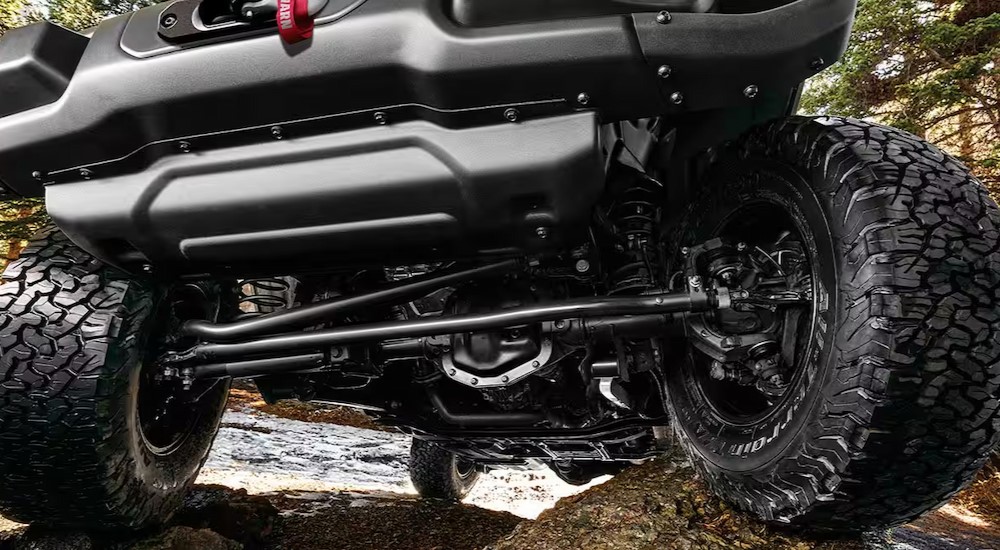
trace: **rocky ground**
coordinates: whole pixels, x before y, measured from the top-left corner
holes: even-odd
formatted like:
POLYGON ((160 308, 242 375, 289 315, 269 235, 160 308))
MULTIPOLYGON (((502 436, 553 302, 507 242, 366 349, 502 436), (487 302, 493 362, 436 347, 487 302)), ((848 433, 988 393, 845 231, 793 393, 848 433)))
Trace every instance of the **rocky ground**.
POLYGON ((563 484, 546 472, 500 471, 489 475, 462 505, 416 500, 406 477, 407 437, 379 429, 363 417, 349 411, 296 404, 265 405, 247 391, 236 390, 216 445, 198 486, 169 526, 158 531, 129 537, 71 533, 54 533, 0 521, 0 550, 184 549, 409 550, 545 550, 591 548, 611 550, 680 549, 688 550, 743 549, 847 550, 867 548, 901 550, 980 550, 1000 548, 1000 481, 1000 474, 990 472, 953 503, 916 523, 887 534, 874 534, 863 540, 826 540, 769 528, 740 515, 709 494, 681 459, 667 457, 629 470, 611 480, 581 489, 563 484))

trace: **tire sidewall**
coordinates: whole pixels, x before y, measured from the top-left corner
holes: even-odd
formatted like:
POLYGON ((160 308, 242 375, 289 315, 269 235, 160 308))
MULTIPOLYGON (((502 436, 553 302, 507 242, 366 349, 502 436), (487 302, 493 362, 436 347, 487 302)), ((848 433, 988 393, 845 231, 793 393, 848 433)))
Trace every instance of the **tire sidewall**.
POLYGON ((769 414, 755 422, 738 425, 728 421, 716 411, 691 375, 693 368, 700 367, 691 361, 694 350, 688 351, 680 364, 668 370, 669 402, 677 429, 691 451, 704 458, 706 466, 752 476, 770 474, 779 461, 789 457, 788 449, 798 447, 806 440, 810 419, 816 418, 828 378, 835 374, 834 349, 839 274, 828 214, 807 179, 791 166, 778 161, 756 157, 722 159, 707 181, 710 186, 692 209, 683 231, 684 246, 706 241, 714 236, 734 212, 748 204, 763 202, 780 205, 794 220, 812 258, 819 259, 813 270, 816 301, 807 358, 799 365, 785 398, 769 414))
POLYGON ((136 525, 165 522, 180 504, 188 488, 193 485, 213 443, 228 397, 229 381, 220 381, 200 399, 197 405, 200 411, 180 445, 165 454, 154 453, 145 441, 140 427, 139 406, 140 387, 146 347, 150 344, 157 314, 166 293, 138 281, 122 281, 126 288, 121 300, 124 311, 142 311, 137 315, 123 315, 126 321, 110 344, 103 369, 109 385, 117 388, 117 394, 109 397, 118 401, 118 406, 108 409, 124 411, 125 429, 103 445, 110 450, 125 450, 130 465, 123 469, 131 474, 128 484, 129 498, 146 504, 149 517, 136 517, 136 525), (136 305, 146 301, 149 306, 136 305))

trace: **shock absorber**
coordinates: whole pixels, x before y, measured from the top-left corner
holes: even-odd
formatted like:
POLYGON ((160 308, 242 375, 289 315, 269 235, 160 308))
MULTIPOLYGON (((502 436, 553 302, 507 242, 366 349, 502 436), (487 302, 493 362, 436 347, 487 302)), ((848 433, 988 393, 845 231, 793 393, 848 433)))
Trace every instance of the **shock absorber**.
POLYGON ((613 269, 609 275, 610 294, 639 294, 657 286, 660 261, 657 243, 661 210, 659 203, 662 185, 654 179, 645 174, 630 170, 618 180, 623 189, 614 194, 614 201, 608 213, 609 220, 613 226, 616 239, 615 248, 618 254, 613 269))

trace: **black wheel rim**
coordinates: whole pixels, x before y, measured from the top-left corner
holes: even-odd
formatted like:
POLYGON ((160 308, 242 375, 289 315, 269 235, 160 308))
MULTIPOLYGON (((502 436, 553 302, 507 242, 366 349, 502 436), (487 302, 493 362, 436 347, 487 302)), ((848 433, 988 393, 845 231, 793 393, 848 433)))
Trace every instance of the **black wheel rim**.
POLYGON ((204 288, 193 284, 179 286, 169 289, 157 308, 147 337, 146 350, 140 370, 136 406, 137 425, 141 440, 148 451, 154 455, 165 456, 172 454, 182 447, 198 424, 208 399, 222 380, 196 380, 187 387, 177 376, 164 376, 163 368, 157 361, 168 349, 180 349, 193 343, 178 337, 182 322, 193 319, 213 319, 217 317, 219 304, 204 288))
MULTIPOLYGON (((809 279, 805 286, 811 299, 808 305, 797 306, 797 317, 792 331, 795 335, 793 350, 781 350, 788 364, 785 379, 787 385, 781 396, 767 395, 754 386, 713 379, 709 374, 711 359, 695 350, 689 352, 694 356, 687 363, 687 368, 705 402, 716 416, 728 424, 738 427, 756 425, 773 414, 804 384, 803 366, 814 345, 813 336, 818 316, 816 283, 819 279, 820 260, 812 247, 802 245, 801 252, 806 264, 804 270, 809 279)), ((794 243, 805 243, 814 238, 805 221, 793 216, 786 205, 762 200, 742 205, 727 216, 709 238, 718 237, 731 242, 742 242, 762 259, 782 250, 774 247, 794 243)), ((730 334, 716 326, 712 328, 725 336, 730 334)), ((789 321, 782 318, 779 333, 784 332, 784 323, 789 321)))

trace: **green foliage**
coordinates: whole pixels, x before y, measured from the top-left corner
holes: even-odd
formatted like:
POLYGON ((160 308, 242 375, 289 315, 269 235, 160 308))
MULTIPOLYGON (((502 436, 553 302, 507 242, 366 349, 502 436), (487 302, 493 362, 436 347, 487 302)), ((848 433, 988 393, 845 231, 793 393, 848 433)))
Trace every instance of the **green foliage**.
POLYGON ((843 60, 810 83, 802 103, 804 111, 825 114, 841 114, 862 118, 873 118, 935 141, 963 159, 996 192, 1000 191, 1000 0, 861 0, 850 47, 843 60))

